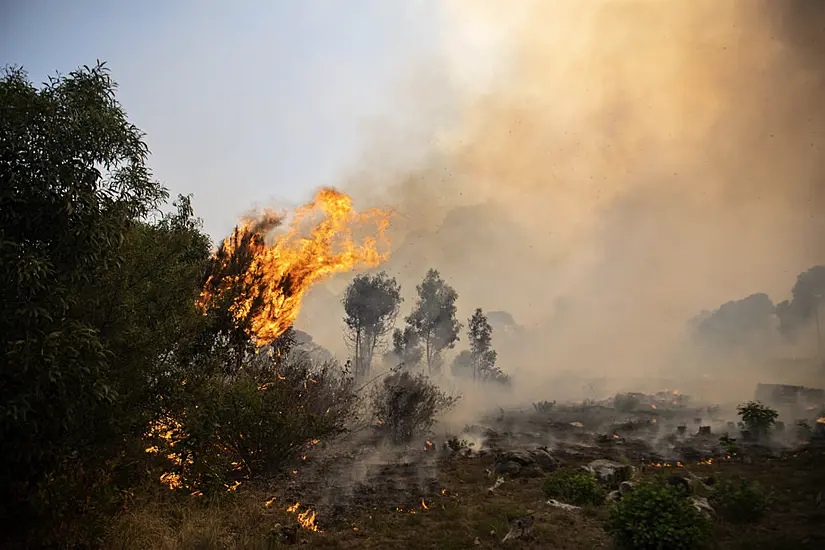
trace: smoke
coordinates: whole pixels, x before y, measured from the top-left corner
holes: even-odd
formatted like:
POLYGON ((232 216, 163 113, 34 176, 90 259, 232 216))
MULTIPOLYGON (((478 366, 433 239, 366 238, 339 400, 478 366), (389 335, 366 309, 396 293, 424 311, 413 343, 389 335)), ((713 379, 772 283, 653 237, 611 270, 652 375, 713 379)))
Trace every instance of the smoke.
MULTIPOLYGON (((373 126, 374 145, 346 179, 357 201, 391 205, 399 214, 393 222, 395 252, 386 268, 400 279, 411 306, 414 289, 428 267, 436 267, 458 292, 460 313, 465 321, 475 307, 507 311, 532 334, 530 341, 502 354, 501 367, 514 375, 520 398, 549 398, 559 372, 574 371, 584 377, 617 379, 627 386, 638 378, 672 377, 689 368, 695 375, 703 366, 691 366, 680 350, 687 321, 701 310, 762 291, 776 301, 786 298, 798 273, 825 259, 825 3, 814 0, 748 0, 672 2, 649 0, 524 0, 515 3, 444 0, 444 55, 403 102, 404 122, 373 126)), ((729 365, 726 375, 742 376, 740 365, 729 365)))

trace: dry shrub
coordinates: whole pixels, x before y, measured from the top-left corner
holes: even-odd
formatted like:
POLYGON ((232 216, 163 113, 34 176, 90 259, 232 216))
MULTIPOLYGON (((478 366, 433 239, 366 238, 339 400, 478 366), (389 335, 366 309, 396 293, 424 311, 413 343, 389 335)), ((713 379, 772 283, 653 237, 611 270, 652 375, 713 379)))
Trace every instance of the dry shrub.
POLYGON ((388 374, 374 393, 372 403, 378 431, 394 444, 408 443, 416 437, 426 435, 434 424, 436 415, 452 407, 456 400, 442 391, 427 377, 421 374, 414 375, 408 372, 388 374))

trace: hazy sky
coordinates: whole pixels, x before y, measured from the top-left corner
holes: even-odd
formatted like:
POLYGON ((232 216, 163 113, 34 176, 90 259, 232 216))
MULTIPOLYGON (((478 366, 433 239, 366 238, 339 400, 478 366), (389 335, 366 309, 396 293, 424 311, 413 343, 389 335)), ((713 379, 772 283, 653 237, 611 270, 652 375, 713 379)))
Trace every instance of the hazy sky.
POLYGON ((229 232, 239 214, 255 206, 304 202, 319 185, 334 184, 343 167, 353 162, 363 145, 364 123, 391 110, 409 68, 436 50, 441 39, 435 0, 387 2, 380 0, 269 0, 226 2, 196 0, 129 2, 34 0, 4 0, 0 5, 0 61, 25 66, 32 80, 39 83, 55 71, 66 72, 99 59, 106 61, 120 86, 119 97, 132 120, 147 133, 155 175, 175 193, 194 193, 195 208, 214 238, 229 232))

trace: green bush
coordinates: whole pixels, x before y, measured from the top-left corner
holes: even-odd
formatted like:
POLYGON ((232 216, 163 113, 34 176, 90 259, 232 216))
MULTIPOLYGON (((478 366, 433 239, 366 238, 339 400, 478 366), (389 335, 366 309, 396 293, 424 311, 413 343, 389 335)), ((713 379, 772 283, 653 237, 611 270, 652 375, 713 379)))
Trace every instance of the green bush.
POLYGON ((645 550, 695 550, 703 547, 709 539, 711 524, 693 505, 680 490, 658 483, 638 486, 630 493, 622 498, 612 510, 608 523, 608 529, 612 532, 617 547, 622 549, 645 550))
POLYGON ((745 428, 753 434, 756 438, 765 437, 778 416, 778 412, 762 403, 758 401, 750 401, 740 405, 736 408, 745 428))
POLYGON ((769 494, 756 482, 747 480, 743 478, 732 480, 721 480, 717 485, 711 500, 714 508, 720 516, 729 521, 737 523, 744 523, 757 521, 763 517, 769 506, 769 494))
POLYGON ((213 376, 186 384, 191 387, 189 402, 170 424, 178 426, 169 437, 160 429, 153 441, 159 455, 171 458, 170 471, 176 482, 171 484, 190 491, 212 492, 222 489, 230 480, 261 475, 279 470, 314 441, 340 432, 349 418, 355 398, 350 377, 341 376, 330 364, 315 368, 304 360, 287 361, 282 364, 275 358, 263 353, 258 355, 234 377, 213 376))
POLYGON ((546 497, 559 500, 566 503, 581 506, 590 504, 599 505, 604 502, 606 494, 603 488, 592 475, 584 471, 568 469, 560 469, 547 475, 544 480, 543 489, 546 497))

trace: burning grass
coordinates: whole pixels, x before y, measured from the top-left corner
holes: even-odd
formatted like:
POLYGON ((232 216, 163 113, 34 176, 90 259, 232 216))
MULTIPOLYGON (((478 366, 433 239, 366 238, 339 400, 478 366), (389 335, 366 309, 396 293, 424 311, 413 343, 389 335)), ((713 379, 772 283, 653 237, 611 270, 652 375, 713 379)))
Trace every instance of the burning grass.
MULTIPOLYGON (((535 517, 535 540, 512 542, 513 548, 547 548, 549 541, 558 548, 583 549, 610 548, 610 538, 603 528, 610 507, 588 507, 572 513, 545 505, 541 478, 506 481, 492 496, 485 491, 491 482, 487 472, 493 465, 493 456, 471 457, 456 455, 440 460, 437 476, 438 489, 412 496, 403 491, 391 492, 383 505, 364 507, 350 501, 343 513, 325 515, 322 509, 272 496, 271 490, 250 483, 216 501, 166 494, 133 503, 114 523, 106 547, 121 550, 148 548, 256 549, 278 547, 280 530, 295 525, 298 539, 315 548, 498 548, 511 520, 532 511, 535 517), (313 518, 308 529, 300 524, 313 518)), ((820 548, 824 538, 818 527, 825 518, 825 509, 815 507, 816 494, 825 485, 825 452, 820 449, 809 449, 772 458, 759 459, 750 464, 729 460, 704 465, 698 474, 723 479, 745 478, 771 489, 776 498, 765 516, 745 529, 721 520, 714 523, 712 535, 716 546, 723 548, 820 548)), ((669 467, 643 472, 641 478, 651 480, 685 471, 685 467, 669 467)), ((580 463, 568 457, 570 467, 580 463)))

